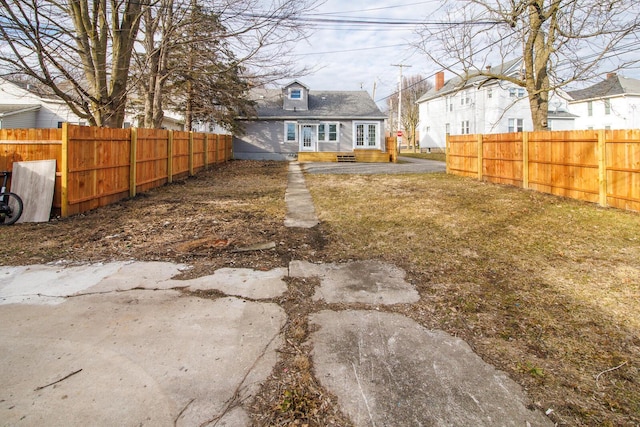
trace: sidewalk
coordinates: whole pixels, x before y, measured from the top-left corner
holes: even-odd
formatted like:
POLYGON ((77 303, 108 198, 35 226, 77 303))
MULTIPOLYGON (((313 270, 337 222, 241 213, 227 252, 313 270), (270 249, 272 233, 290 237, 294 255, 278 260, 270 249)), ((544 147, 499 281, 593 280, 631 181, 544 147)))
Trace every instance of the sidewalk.
MULTIPOLYGON (((223 268, 208 276, 190 280, 171 279, 189 266, 155 262, 114 263, 71 267, 56 266, 0 267, 0 344, 0 419, 3 425, 50 425, 251 426, 247 405, 276 365, 287 313, 275 301, 288 291, 287 279, 318 278, 319 284, 310 300, 326 305, 309 315, 312 370, 325 389, 337 397, 341 409, 356 426, 473 425, 552 426, 542 413, 528 409, 530 403, 520 387, 504 374, 481 360, 464 341, 440 331, 429 330, 392 310, 396 307, 415 303, 421 297, 400 268, 378 261, 360 261, 341 264, 321 264, 293 260, 288 266, 268 271, 223 268)), ((298 164, 290 163, 287 226, 312 228, 318 222, 298 164)))

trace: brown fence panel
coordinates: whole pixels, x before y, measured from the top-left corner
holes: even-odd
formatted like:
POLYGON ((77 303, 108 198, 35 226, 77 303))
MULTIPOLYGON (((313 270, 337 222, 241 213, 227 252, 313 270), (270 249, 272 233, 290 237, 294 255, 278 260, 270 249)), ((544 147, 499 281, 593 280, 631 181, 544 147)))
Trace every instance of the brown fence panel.
POLYGON ((538 191, 597 203, 599 199, 598 132, 592 131, 555 131, 529 132, 528 137, 529 188, 538 191))
POLYGON ((71 215, 83 212, 113 203, 129 196, 129 186, 131 138, 131 129, 121 129, 78 126, 68 125, 67 159, 67 197, 68 203, 66 214, 71 215))
POLYGON ((233 139, 232 135, 228 134, 222 135, 223 139, 224 137, 225 149, 225 153, 224 160, 225 162, 230 160, 233 159, 233 139))
POLYGON ((523 180, 523 139, 521 133, 509 133, 505 134, 490 134, 482 136, 482 174, 483 178, 495 183, 522 186, 523 180))
POLYGON ((0 170, 5 171, 11 171, 14 162, 25 161, 50 160, 56 160, 56 172, 55 187, 53 205, 55 213, 59 213, 61 205, 61 166, 62 144, 62 129, 0 129, 0 170))
POLYGON ((194 132, 192 135, 193 144, 192 163, 192 169, 193 173, 197 173, 205 168, 205 144, 206 134, 202 133, 198 133, 194 132))
POLYGON ((189 162, 190 132, 184 131, 173 131, 173 158, 172 177, 175 179, 185 178, 189 176, 189 162))
POLYGON ((226 135, 218 135, 217 144, 217 154, 216 158, 218 163, 226 162, 227 158, 227 142, 225 136, 226 135))
POLYGON ((515 134, 487 135, 459 135, 447 137, 447 173, 475 177, 495 182, 510 184, 552 194, 640 212, 640 129, 607 131, 598 130, 524 132, 515 134), (478 164, 483 164, 482 169, 478 171, 478 164))
POLYGON ((479 168, 478 153, 478 139, 477 135, 457 135, 453 136, 447 136, 447 171, 450 173, 463 176, 478 177, 479 168))
POLYGON ((169 130, 147 129, 137 129, 136 171, 136 192, 143 192, 156 187, 163 185, 168 182, 169 130))
POLYGON ((632 130, 618 130, 606 132, 606 179, 607 185, 606 204, 619 208, 640 211, 640 129, 632 130))

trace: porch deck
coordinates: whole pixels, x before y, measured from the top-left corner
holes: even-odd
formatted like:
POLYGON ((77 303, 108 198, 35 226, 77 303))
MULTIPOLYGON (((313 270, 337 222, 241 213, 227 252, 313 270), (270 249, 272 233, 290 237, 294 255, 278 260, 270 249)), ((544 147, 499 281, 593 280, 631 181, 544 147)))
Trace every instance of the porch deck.
POLYGON ((355 156, 355 162, 382 163, 387 163, 392 161, 390 153, 379 150, 355 150, 351 152, 298 152, 298 162, 337 162, 341 159, 344 159, 355 156))

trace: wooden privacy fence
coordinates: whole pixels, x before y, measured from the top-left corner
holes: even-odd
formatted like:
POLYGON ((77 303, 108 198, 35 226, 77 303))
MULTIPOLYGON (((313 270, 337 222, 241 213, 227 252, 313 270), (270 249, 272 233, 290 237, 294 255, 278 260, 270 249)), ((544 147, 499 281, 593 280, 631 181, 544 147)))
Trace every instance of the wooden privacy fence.
POLYGON ((542 192, 583 200, 617 208, 640 211, 640 130, 623 130, 548 131, 477 135, 456 135, 447 137, 447 172, 458 175, 474 177, 496 183, 509 184, 542 192))
POLYGON ((151 129, 116 129, 70 125, 65 123, 61 129, 0 129, 0 170, 12 170, 12 164, 17 161, 56 160, 56 180, 53 205, 53 210, 65 217, 107 205, 184 177, 191 176, 213 164, 227 161, 232 158, 232 135, 223 135, 151 129))

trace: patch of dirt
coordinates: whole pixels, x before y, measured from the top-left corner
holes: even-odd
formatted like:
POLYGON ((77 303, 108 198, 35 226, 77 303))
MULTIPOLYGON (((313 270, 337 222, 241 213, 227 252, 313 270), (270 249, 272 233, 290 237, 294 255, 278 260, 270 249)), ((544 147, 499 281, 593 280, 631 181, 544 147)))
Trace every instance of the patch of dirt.
POLYGON ((54 262, 65 264, 127 260, 164 261, 188 264, 194 267, 182 275, 182 279, 209 274, 221 267, 243 267, 266 270, 287 265, 291 259, 310 259, 325 246, 325 238, 316 230, 290 230, 284 227, 287 164, 283 162, 262 162, 238 161, 219 165, 194 177, 159 188, 118 203, 65 219, 56 218, 47 223, 22 224, 0 228, 0 233, 5 243, 0 251, 3 265, 24 265, 54 262), (238 250, 271 242, 274 249, 238 250))

